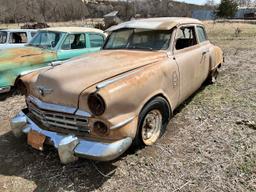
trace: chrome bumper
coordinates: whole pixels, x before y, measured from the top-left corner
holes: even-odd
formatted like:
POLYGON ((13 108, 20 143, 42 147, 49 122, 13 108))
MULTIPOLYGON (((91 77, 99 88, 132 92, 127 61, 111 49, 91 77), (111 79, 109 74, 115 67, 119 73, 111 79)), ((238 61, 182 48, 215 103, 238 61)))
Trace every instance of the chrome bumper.
POLYGON ((11 87, 3 87, 1 88, 0 89, 0 94, 3 93, 9 92, 11 89, 11 87))
POLYGON ((23 133, 27 134, 32 130, 37 132, 45 136, 49 142, 57 149, 61 162, 65 164, 73 161, 77 160, 78 157, 82 157, 94 160, 105 161, 109 161, 114 159, 118 157, 122 154, 129 148, 132 143, 132 138, 128 137, 111 143, 104 143, 99 141, 95 141, 83 139, 77 137, 73 135, 62 135, 58 133, 42 129, 31 120, 24 112, 20 112, 17 116, 13 118, 10 122, 12 130, 15 136, 19 136, 23 134, 23 133))

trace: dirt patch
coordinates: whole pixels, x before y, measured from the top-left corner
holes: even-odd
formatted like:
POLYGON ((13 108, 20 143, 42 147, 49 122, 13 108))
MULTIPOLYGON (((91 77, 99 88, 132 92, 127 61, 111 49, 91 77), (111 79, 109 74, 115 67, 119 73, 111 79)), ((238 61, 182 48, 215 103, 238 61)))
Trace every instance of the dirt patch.
MULTIPOLYGON (((36 191, 176 191, 256 191, 256 132, 255 128, 256 112, 256 26, 244 24, 207 24, 210 39, 224 49, 226 62, 221 70, 218 82, 214 85, 203 87, 177 110, 168 127, 166 134, 156 145, 137 151, 129 151, 115 162, 101 163, 82 159, 77 162, 64 166, 60 164, 56 151, 49 147, 43 152, 36 151, 27 146, 25 138, 17 139, 10 133, 7 121, 1 121, 0 130, 0 157, 1 163, 0 170, 0 191, 4 191, 1 187, 8 186, 9 191, 17 190, 22 191, 29 191, 36 186, 36 191), (22 184, 23 188, 8 184, 14 179, 22 184), (235 31, 237 27, 241 27, 241 34, 235 38, 235 31)), ((0 103, 0 119, 5 120, 17 113, 24 104, 23 97, 15 96, 0 103)))

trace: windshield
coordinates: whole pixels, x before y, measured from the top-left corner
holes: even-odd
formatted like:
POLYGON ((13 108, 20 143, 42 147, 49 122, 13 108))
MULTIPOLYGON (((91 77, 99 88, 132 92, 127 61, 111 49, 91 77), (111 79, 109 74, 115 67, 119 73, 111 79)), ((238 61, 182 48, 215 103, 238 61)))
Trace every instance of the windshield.
POLYGON ((134 29, 125 29, 121 30, 112 32, 106 43, 104 47, 104 49, 133 49, 150 50, 154 51, 155 50, 166 50, 169 46, 170 41, 171 37, 171 32, 169 31, 152 30, 134 29))
POLYGON ((30 42, 28 45, 31 46, 39 47, 41 48, 52 49, 56 47, 60 39, 62 34, 59 32, 39 31, 30 42))
POLYGON ((6 43, 7 39, 7 32, 3 31, 0 31, 0 44, 2 44, 6 43))

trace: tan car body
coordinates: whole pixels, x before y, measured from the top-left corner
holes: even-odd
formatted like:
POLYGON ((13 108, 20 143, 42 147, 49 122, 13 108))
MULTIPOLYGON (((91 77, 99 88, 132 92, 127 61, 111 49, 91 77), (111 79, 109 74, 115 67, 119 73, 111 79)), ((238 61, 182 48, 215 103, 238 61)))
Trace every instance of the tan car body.
POLYGON ((128 137, 134 138, 138 127, 138 117, 143 108, 149 101, 158 96, 163 97, 167 102, 169 106, 170 116, 175 108, 196 91, 213 71, 223 63, 223 54, 220 48, 213 45, 208 41, 180 50, 175 49, 175 36, 178 28, 182 26, 204 26, 201 22, 197 20, 185 18, 159 18, 157 19, 149 19, 129 22, 110 28, 109 32, 124 28, 139 28, 157 30, 171 30, 172 34, 169 50, 157 51, 113 50, 103 50, 99 52, 73 59, 62 65, 36 72, 23 77, 23 81, 28 90, 28 95, 32 96, 43 102, 48 103, 75 108, 79 111, 85 111, 90 113, 89 124, 91 131, 90 135, 84 136, 101 141, 113 141, 128 137), (88 104, 88 95, 96 92, 104 99, 106 106, 106 111, 100 116, 96 116, 91 113, 88 104), (108 125, 108 133, 104 135, 96 134, 92 128, 94 121, 101 121, 108 125), (53 92, 42 96, 38 90, 39 87, 45 87, 53 92))

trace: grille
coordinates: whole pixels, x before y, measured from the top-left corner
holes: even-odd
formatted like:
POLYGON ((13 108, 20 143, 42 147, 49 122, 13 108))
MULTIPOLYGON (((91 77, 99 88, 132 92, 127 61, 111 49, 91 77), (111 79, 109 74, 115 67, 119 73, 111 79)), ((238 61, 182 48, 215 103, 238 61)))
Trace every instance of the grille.
POLYGON ((50 111, 48 111, 40 109, 36 106, 31 103, 30 102, 28 106, 29 110, 29 111, 35 119, 41 123, 46 127, 51 128, 68 129, 82 132, 86 132, 89 133, 90 131, 88 128, 88 118, 75 115, 61 113, 50 111))

